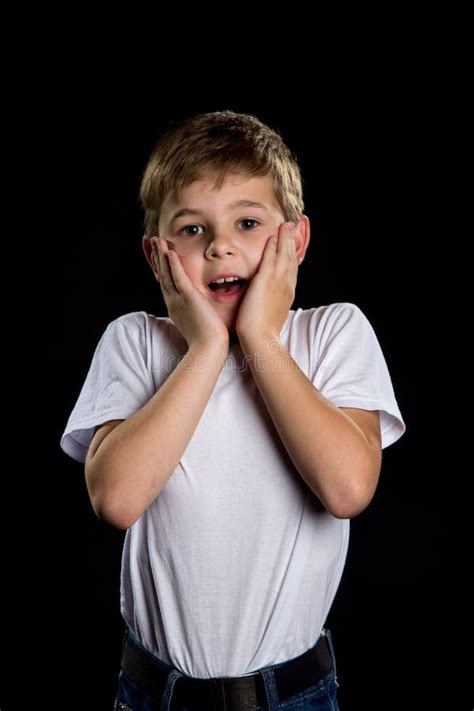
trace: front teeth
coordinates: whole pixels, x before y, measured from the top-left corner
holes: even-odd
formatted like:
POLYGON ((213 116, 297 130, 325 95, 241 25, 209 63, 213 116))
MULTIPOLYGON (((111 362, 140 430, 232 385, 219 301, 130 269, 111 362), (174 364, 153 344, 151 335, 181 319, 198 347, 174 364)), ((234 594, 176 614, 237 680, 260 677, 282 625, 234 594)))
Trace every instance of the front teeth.
POLYGON ((215 283, 220 284, 226 282, 230 282, 239 280, 239 278, 237 277, 229 277, 227 278, 221 278, 213 281, 210 283, 215 283))

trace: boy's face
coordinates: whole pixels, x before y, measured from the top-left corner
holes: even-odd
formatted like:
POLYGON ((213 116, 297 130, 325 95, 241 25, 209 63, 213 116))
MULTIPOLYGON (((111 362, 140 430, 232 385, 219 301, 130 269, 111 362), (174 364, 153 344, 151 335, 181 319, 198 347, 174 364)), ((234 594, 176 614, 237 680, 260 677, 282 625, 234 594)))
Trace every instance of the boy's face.
MULTIPOLYGON (((271 176, 253 177, 231 174, 217 191, 214 186, 214 176, 197 181, 184 188, 178 197, 166 197, 162 207, 159 226, 160 237, 166 240, 168 247, 179 255, 184 269, 190 279, 206 296, 228 328, 230 333, 234 333, 239 306, 251 280, 258 270, 266 242, 271 235, 277 235, 279 227, 285 220, 274 193, 271 176), (235 285, 227 294, 221 290, 214 291, 208 285, 222 274, 234 274, 247 280, 239 291, 235 285)), ((297 255, 302 261, 309 238, 309 234, 300 239, 296 238, 297 255)))

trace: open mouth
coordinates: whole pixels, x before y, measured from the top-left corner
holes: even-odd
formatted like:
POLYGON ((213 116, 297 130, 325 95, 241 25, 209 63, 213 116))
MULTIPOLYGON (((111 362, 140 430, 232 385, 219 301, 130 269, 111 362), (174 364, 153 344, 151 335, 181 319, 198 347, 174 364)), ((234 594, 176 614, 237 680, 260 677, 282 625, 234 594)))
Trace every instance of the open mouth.
POLYGON ((225 303, 232 302, 244 293, 249 283, 249 281, 243 278, 233 278, 232 281, 219 280, 218 283, 214 281, 208 284, 208 289, 214 300, 215 300, 221 303, 225 303))

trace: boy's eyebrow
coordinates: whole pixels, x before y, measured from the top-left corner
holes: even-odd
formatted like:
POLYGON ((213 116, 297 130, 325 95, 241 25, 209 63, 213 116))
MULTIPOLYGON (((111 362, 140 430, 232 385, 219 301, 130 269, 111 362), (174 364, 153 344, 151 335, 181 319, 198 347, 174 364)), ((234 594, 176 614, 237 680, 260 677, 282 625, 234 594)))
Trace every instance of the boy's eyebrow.
MULTIPOLYGON (((255 207, 263 209, 268 211, 268 208, 264 204, 249 200, 242 199, 231 203, 227 207, 227 209, 234 209, 240 207, 255 207)), ((171 217, 171 222, 173 222, 180 217, 187 215, 202 215, 205 211, 197 208, 193 208, 183 207, 176 211, 171 217)))

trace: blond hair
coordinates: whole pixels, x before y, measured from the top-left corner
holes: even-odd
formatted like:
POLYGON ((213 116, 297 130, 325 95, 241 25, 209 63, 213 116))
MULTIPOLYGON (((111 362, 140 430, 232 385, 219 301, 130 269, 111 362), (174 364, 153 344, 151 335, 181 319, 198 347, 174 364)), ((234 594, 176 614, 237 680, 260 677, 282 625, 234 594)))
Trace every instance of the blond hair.
POLYGON ((275 195, 286 221, 296 222, 303 212, 302 178, 296 158, 286 146, 278 132, 270 128, 254 116, 227 111, 221 111, 197 115, 168 130, 157 143, 147 164, 140 187, 140 200, 145 213, 144 226, 146 235, 159 234, 159 218, 164 199, 169 195, 175 197, 181 189, 209 174, 215 175, 215 186, 218 190, 231 172, 252 176, 272 176, 275 195))

